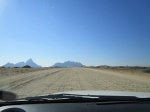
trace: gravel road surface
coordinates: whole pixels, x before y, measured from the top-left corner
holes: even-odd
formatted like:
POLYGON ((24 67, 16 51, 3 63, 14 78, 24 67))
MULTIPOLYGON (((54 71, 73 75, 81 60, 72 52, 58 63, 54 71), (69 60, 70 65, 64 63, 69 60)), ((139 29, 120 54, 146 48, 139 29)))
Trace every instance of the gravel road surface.
POLYGON ((56 92, 68 91, 81 90, 107 90, 128 91, 135 91, 150 92, 150 79, 144 78, 146 77, 139 76, 133 75, 135 76, 129 75, 121 74, 108 71, 94 69, 86 68, 58 68, 54 69, 50 69, 20 74, 16 75, 7 77, 3 79, 0 79, 0 89, 11 91, 12 91, 18 94, 19 96, 20 97, 35 96, 39 95, 48 94, 56 92))

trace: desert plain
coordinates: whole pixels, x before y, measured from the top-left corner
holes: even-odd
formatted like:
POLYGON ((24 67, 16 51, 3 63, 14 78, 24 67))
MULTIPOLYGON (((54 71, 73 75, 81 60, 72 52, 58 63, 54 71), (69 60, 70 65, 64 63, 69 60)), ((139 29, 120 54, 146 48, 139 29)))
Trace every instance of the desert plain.
POLYGON ((136 69, 114 68, 100 68, 82 67, 80 68, 0 68, 0 90, 3 90, 15 92, 20 98, 24 97, 41 95, 54 93, 59 92, 67 91, 88 90, 104 90, 119 91, 123 91, 144 92, 150 92, 150 73, 143 72, 143 69, 136 69))

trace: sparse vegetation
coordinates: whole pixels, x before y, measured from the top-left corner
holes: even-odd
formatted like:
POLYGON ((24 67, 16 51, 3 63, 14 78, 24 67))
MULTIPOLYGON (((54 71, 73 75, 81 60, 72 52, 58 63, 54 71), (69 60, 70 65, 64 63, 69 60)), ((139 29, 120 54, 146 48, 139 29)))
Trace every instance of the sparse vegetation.
POLYGON ((18 67, 13 67, 16 68, 20 68, 18 67))
POLYGON ((150 68, 147 68, 147 69, 142 72, 146 73, 150 73, 150 68))
POLYGON ((33 72, 42 70, 51 69, 49 68, 9 68, 5 67, 5 68, 0 67, 0 78, 5 77, 7 77, 9 75, 14 75, 18 74, 25 73, 33 72))
POLYGON ((21 68, 33 68, 31 66, 27 65, 26 65, 21 68))
POLYGON ((116 72, 130 74, 134 73, 133 74, 145 75, 145 73, 150 73, 150 67, 138 66, 92 66, 94 67, 90 66, 89 68, 91 68, 105 70, 116 72))

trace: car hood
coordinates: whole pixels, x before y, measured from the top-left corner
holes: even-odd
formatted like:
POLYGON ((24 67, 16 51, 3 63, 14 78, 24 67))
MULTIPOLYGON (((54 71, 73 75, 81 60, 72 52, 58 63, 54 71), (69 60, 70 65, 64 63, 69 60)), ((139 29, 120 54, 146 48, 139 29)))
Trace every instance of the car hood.
POLYGON ((94 90, 90 91, 85 91, 87 90, 83 91, 73 91, 59 92, 53 94, 70 94, 85 95, 98 95, 102 96, 100 95, 105 96, 134 96, 140 98, 150 98, 150 93, 148 92, 135 92, 121 91, 92 91, 94 90))

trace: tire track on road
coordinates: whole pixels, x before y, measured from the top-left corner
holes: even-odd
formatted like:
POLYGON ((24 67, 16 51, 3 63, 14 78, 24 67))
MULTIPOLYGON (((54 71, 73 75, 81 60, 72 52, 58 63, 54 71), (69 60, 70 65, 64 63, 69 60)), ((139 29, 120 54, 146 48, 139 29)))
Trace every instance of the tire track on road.
POLYGON ((35 83, 40 83, 38 85, 34 85, 33 88, 34 88, 30 93, 35 95, 36 96, 37 95, 50 94, 50 93, 58 91, 56 84, 56 83, 61 81, 64 76, 64 72, 66 71, 64 68, 64 70, 57 72, 52 75, 49 75, 48 77, 38 80, 35 82, 33 83, 37 84, 35 83), (43 86, 41 88, 38 86, 43 86))
POLYGON ((41 76, 31 76, 16 80, 12 82, 5 86, 5 88, 1 88, 7 90, 12 90, 17 89, 30 83, 31 83, 36 80, 41 80, 41 79, 46 77, 50 75, 52 75, 63 70, 62 68, 62 70, 58 70, 51 73, 46 74, 41 76))

